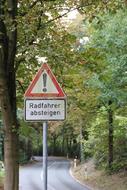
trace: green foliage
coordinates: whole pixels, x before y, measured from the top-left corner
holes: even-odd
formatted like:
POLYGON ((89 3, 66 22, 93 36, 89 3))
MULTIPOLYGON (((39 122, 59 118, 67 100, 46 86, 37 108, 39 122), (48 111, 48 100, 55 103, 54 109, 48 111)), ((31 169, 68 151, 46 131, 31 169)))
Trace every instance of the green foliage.
POLYGON ((39 152, 39 151, 41 147, 42 141, 41 143, 42 139, 42 134, 40 126, 36 124, 31 124, 27 123, 22 120, 20 120, 20 127, 19 131, 20 143, 19 159, 22 164, 27 162, 29 160, 35 151, 35 153, 39 152))
POLYGON ((127 27, 127 15, 126 10, 122 9, 123 10, 118 10, 115 14, 109 13, 107 15, 103 15, 99 14, 97 19, 96 17, 91 25, 89 25, 92 31, 89 43, 85 49, 84 55, 88 62, 88 64, 84 66, 87 70, 91 70, 93 76, 86 82, 87 86, 93 90, 93 92, 98 92, 96 98, 99 105, 99 112, 96 117, 96 121, 91 122, 91 126, 89 129, 89 140, 84 142, 88 152, 90 151, 91 154, 94 155, 97 161, 97 165, 107 167, 108 153, 108 138, 109 134, 108 129, 109 125, 108 116, 108 112, 110 108, 114 114, 113 121, 113 126, 114 134, 113 132, 114 140, 114 161, 112 166, 112 170, 116 171, 122 168, 126 168, 126 151, 127 147, 126 140, 126 134, 127 130, 126 125, 126 117, 121 116, 126 114, 127 96, 126 97, 127 88, 127 59, 126 61, 127 53, 126 45, 127 37, 126 33, 127 27), (109 101, 112 102, 109 108, 109 101), (90 149, 92 145, 93 149, 90 149))
MULTIPOLYGON (((70 148, 70 155, 73 155, 74 149, 79 149, 79 144, 83 142, 85 154, 94 155, 98 161, 98 164, 106 165, 108 154, 108 127, 107 112, 109 100, 112 100, 111 108, 116 115, 121 115, 120 109, 124 108, 122 115, 125 115, 126 95, 126 88, 127 80, 126 76, 127 68, 126 57, 127 59, 126 51, 127 53, 126 45, 127 37, 126 33, 127 19, 126 13, 123 9, 125 2, 118 0, 114 1, 114 0, 103 2, 99 0, 95 1, 74 1, 70 0, 66 1, 43 1, 45 2, 38 1, 32 8, 33 2, 24 0, 19 2, 18 14, 17 18, 18 26, 18 39, 16 60, 15 65, 17 73, 17 101, 18 105, 22 110, 23 106, 23 95, 25 90, 42 63, 42 61, 38 62, 38 57, 44 57, 51 67, 58 80, 66 92, 68 97, 68 114, 66 122, 56 124, 56 127, 50 124, 53 129, 49 131, 49 144, 51 153, 54 153, 66 155, 70 148), (72 24, 69 29, 69 34, 67 28, 62 23, 60 19, 63 12, 61 11, 69 11, 70 8, 75 9, 76 5, 80 13, 84 14, 82 21, 77 24, 78 27, 74 30, 72 24), (77 38, 83 37, 84 35, 90 38, 90 42, 88 45, 81 49, 77 47, 77 38), (89 133, 89 141, 84 135, 82 141, 79 136, 81 127, 85 133, 89 133), (88 29, 86 29, 86 18, 87 22, 88 29), (78 49, 83 51, 78 52, 78 49)), ((34 150, 38 150, 38 147, 41 147, 41 131, 36 130, 33 126, 28 125, 21 121, 20 134, 21 143, 24 147, 21 150, 21 157, 25 157, 27 153, 25 146, 30 140, 34 150)), ((125 129, 123 123, 119 134, 118 130, 120 123, 114 119, 114 124, 115 128, 114 135, 114 146, 117 147, 118 142, 125 138, 125 133, 121 133, 122 127, 125 129)), ((126 145, 121 149, 114 152, 117 163, 119 159, 116 156, 118 153, 122 159, 126 145)))
POLYGON ((5 173, 4 171, 0 171, 0 184, 3 184, 5 173))
POLYGON ((97 115, 96 120, 94 118, 94 121, 89 129, 88 128, 89 137, 88 141, 86 141, 84 142, 85 150, 86 151, 94 157, 96 161, 96 165, 99 166, 105 164, 106 160, 107 162, 108 151, 107 146, 108 148, 108 137, 107 120, 107 114, 105 110, 106 109, 100 109, 100 111, 97 115))
MULTIPOLYGON (((95 32, 92 39, 91 40, 90 47, 94 48, 96 50, 99 57, 102 57, 102 64, 103 66, 101 72, 102 73, 98 72, 96 66, 96 72, 93 77, 91 83, 92 81, 93 86, 101 90, 100 98, 105 102, 108 102, 109 99, 116 103, 117 103, 117 105, 125 104, 123 103, 126 102, 125 90, 126 91, 127 80, 126 73, 127 69, 126 56, 127 56, 126 51, 126 37, 127 39, 126 32, 126 20, 127 16, 125 12, 122 10, 115 15, 110 15, 110 14, 101 19, 102 20, 101 24, 101 28, 95 30, 95 32)), ((98 64, 101 64, 101 60, 100 60, 98 64)))
POLYGON ((114 145, 115 149, 114 151, 115 159, 113 164, 113 168, 114 172, 116 169, 117 171, 121 169, 126 169, 127 167, 127 158, 126 160, 127 156, 127 134, 126 136, 127 128, 127 118, 119 115, 118 117, 116 114, 115 120, 115 124, 114 141, 114 145))

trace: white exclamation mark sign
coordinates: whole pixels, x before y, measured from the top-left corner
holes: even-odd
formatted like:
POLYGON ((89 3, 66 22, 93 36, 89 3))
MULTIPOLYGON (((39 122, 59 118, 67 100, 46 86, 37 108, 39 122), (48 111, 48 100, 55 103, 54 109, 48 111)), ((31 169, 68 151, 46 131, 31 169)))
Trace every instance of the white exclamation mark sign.
POLYGON ((45 72, 43 75, 43 92, 47 92, 46 84, 47 82, 47 74, 45 72))

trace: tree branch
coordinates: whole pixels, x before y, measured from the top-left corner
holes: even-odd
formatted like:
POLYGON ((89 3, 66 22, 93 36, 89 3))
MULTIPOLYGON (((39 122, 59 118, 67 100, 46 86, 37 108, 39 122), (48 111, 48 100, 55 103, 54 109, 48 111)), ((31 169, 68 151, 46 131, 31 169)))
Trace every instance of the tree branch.
MULTIPOLYGON (((61 18, 65 16, 69 13, 75 10, 79 10, 80 8, 89 6, 93 5, 93 1, 92 3, 89 3, 82 6, 83 5, 80 5, 72 9, 73 8, 69 8, 69 10, 67 12, 60 15, 50 20, 45 23, 42 24, 47 25, 52 22, 61 18)), ((45 27, 46 27, 46 26, 45 25, 45 27)))
POLYGON ((21 82, 18 80, 16 80, 21 88, 24 94, 25 92, 25 91, 24 87, 23 87, 21 82))
MULTIPOLYGON (((57 20, 65 16, 69 13, 75 10, 78 10, 83 7, 82 6, 81 4, 80 6, 78 6, 72 9, 73 8, 69 8, 69 10, 67 12, 60 15, 52 19, 51 19, 48 21, 42 24, 44 25, 42 27, 41 23, 41 19, 39 16, 38 22, 36 34, 36 37, 38 32, 40 29, 45 29, 49 23, 50 24, 52 22, 57 20)), ((35 38, 32 38, 34 39, 30 39, 32 40, 28 42, 28 45, 33 45, 33 44, 35 40, 35 38)), ((38 2, 42 0, 37 0, 34 2, 34 6, 32 3, 31 8, 35 6, 37 3, 38 2)), ((20 64, 19 62, 18 62, 15 67, 15 71, 17 71, 20 64)), ((85 5, 82 5, 85 7, 90 6, 94 3, 89 3, 85 5)), ((23 52, 24 54, 26 50, 24 50, 23 52)), ((47 0, 43 0, 45 1, 47 0)))
POLYGON ((41 2, 41 0, 37 0, 35 1, 30 5, 28 9, 29 11, 25 11, 21 13, 19 13, 19 16, 26 16, 29 12, 31 9, 35 7, 38 2, 41 2))
POLYGON ((78 7, 77 7, 73 9, 69 9, 67 12, 60 15, 59 16, 52 19, 51 19, 45 23, 43 24, 46 25, 47 25, 52 22, 61 18, 65 16, 69 13, 82 7, 80 6, 78 7))

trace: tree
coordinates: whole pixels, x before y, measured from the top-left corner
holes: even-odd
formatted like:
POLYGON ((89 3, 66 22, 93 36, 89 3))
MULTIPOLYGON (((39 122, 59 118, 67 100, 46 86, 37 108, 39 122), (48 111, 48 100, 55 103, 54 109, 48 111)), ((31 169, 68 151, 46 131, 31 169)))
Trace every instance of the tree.
MULTIPOLYGON (((1 0, 0 5, 0 103, 2 114, 4 126, 5 136, 5 155, 5 190, 18 190, 18 129, 16 97, 16 84, 17 80, 16 77, 21 79, 21 73, 23 73, 27 76, 29 71, 26 71, 26 68, 30 68, 29 73, 32 78, 34 67, 37 66, 37 60, 35 59, 35 55, 49 55, 48 51, 48 43, 50 43, 51 36, 50 31, 52 31, 55 35, 55 28, 57 25, 56 20, 67 14, 72 8, 77 9, 76 4, 78 3, 72 1, 62 2, 58 0, 54 1, 45 1, 47 0, 42 1, 40 0, 30 1, 22 0, 24 1, 10 0, 1 0), (46 46, 47 50, 45 54, 37 53, 43 46, 43 52, 46 46), (61 12, 66 9, 68 11, 62 14, 61 12), (32 61, 33 65, 28 62, 32 61), (48 29, 45 28, 50 25, 48 29), (22 68, 20 71, 19 67, 22 68), (45 40, 45 45, 43 40, 45 40)), ((17 82, 22 86, 21 81, 17 82)), ((18 101, 18 105, 21 105, 20 101, 18 101)), ((53 45, 54 40, 51 40, 51 41, 53 45)), ((21 93, 17 94, 21 97, 21 93)))
MULTIPOLYGON (((87 1, 74 1, 70 0, 61 2, 60 0, 52 1, 53 0, 45 1, 38 0, 32 1, 25 1, 1 0, 0 5, 0 104, 3 118, 5 135, 5 190, 17 190, 18 188, 18 129, 18 125, 16 109, 17 109, 16 101, 16 95, 21 98, 22 94, 21 91, 16 94, 16 83, 22 87, 22 82, 26 88, 28 81, 23 79, 25 74, 25 79, 30 78, 34 75, 33 70, 37 70, 39 65, 36 59, 36 56, 46 56, 49 62, 54 68, 59 70, 58 79, 61 74, 67 73, 68 68, 74 66, 79 57, 72 50, 72 44, 75 40, 74 36, 67 34, 66 28, 61 27, 61 22, 58 22, 58 18, 59 19, 66 15, 69 11, 73 9, 77 9, 81 12, 83 7, 88 7, 93 4, 94 0, 89 3, 87 1), (61 12, 66 10, 66 14, 61 12), (63 41, 65 41, 64 48, 63 47, 63 41), (58 30, 56 33, 56 27, 58 30), (63 65, 65 66, 63 70, 63 65)), ((21 100, 17 102, 21 107, 21 100)))
POLYGON ((6 1, 2 0, 1 2, 0 11, 0 102, 3 118, 5 137, 4 147, 5 153, 4 151, 5 171, 6 172, 5 179, 5 190, 17 190, 18 188, 18 134, 18 125, 16 113, 16 84, 15 61, 16 50, 17 40, 17 25, 16 21, 17 11, 17 1, 11 1, 11 0, 7 2, 6 7, 5 5, 6 1))
POLYGON ((93 76, 90 81, 89 85, 95 89, 100 91, 97 98, 101 105, 106 107, 107 114, 109 135, 108 140, 108 161, 109 169, 112 169, 114 158, 114 125, 115 119, 114 121, 115 114, 120 107, 125 107, 126 103, 126 84, 127 86, 126 75, 127 66, 126 61, 126 47, 125 42, 127 37, 125 33, 126 29, 126 12, 122 9, 115 14, 109 14, 100 18, 99 22, 95 18, 95 21, 93 25, 95 28, 90 44, 87 46, 89 47, 86 51, 86 55, 90 54, 89 58, 90 64, 88 67, 93 71, 93 76))

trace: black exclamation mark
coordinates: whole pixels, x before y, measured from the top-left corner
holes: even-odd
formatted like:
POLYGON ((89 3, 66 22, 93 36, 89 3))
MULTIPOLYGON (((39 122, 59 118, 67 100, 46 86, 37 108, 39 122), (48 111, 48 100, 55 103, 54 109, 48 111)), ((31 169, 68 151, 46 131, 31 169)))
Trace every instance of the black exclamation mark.
POLYGON ((47 90, 46 86, 47 80, 47 74, 45 72, 43 75, 43 92, 46 92, 47 90))

